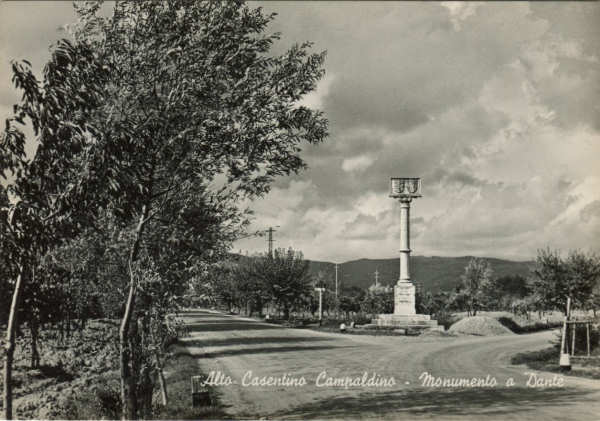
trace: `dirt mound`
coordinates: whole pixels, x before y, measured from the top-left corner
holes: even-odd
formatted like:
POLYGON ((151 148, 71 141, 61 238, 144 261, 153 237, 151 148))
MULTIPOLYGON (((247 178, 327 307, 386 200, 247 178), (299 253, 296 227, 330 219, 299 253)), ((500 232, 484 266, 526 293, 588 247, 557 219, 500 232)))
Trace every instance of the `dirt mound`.
POLYGON ((497 320, 490 317, 480 316, 473 316, 471 317, 466 317, 455 323, 449 328, 449 332, 465 334, 471 335, 488 336, 510 334, 514 333, 499 322, 497 320))

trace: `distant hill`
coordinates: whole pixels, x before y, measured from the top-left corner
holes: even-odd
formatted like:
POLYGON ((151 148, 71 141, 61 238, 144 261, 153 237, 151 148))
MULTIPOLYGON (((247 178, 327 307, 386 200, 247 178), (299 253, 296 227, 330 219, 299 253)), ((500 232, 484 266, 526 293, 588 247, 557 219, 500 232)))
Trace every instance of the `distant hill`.
MULTIPOLYGON (((411 256, 411 277, 413 281, 420 283, 424 291, 450 291, 460 282, 460 278, 471 256, 457 257, 439 257, 411 256)), ((374 283, 374 273, 376 269, 379 273, 379 283, 385 285, 393 285, 397 282, 399 274, 399 258, 391 259, 362 259, 346 262, 338 265, 338 280, 344 287, 355 286, 366 288, 374 283)), ((523 262, 512 261, 493 258, 484 258, 491 266, 495 277, 500 277, 508 275, 521 275, 525 277, 529 276, 534 265, 533 261, 523 262)), ((324 273, 327 279, 335 280, 335 264, 330 262, 310 261, 310 272, 315 275, 320 271, 324 273)))
MULTIPOLYGON (((413 282, 418 282, 424 290, 433 292, 442 291, 452 291, 459 283, 465 267, 473 256, 454 257, 424 256, 411 256, 411 277, 413 282)), ((362 259, 345 262, 338 265, 338 280, 341 287, 357 286, 363 288, 367 288, 374 283, 374 273, 376 269, 379 273, 379 284, 393 286, 397 282, 399 274, 399 258, 391 258, 389 259, 362 259)), ((534 261, 519 262, 494 258, 482 258, 490 263, 495 278, 510 275, 521 275, 525 277, 529 276, 534 266, 534 261)), ((311 276, 321 272, 329 282, 328 287, 334 288, 335 272, 335 264, 330 262, 316 261, 309 260, 311 276)), ((242 262, 253 257, 236 254, 231 254, 233 258, 242 262)))

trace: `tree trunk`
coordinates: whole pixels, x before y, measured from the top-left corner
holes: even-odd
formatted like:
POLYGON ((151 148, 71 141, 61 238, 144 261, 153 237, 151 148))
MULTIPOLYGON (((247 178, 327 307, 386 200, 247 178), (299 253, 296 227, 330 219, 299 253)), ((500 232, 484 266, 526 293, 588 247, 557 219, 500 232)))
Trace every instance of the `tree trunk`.
MULTIPOLYGON (((71 335, 71 324, 70 309, 67 310, 66 329, 66 335, 67 339, 70 339, 71 335)), ((69 306, 70 308, 70 305, 69 306)))
POLYGON ((158 376, 160 389, 161 393, 162 405, 167 407, 168 403, 168 397, 166 381, 164 375, 162 364, 160 360, 159 352, 157 350, 155 353, 155 358, 158 371, 158 376))
POLYGON ((130 327, 128 341, 129 341, 130 357, 130 375, 128 383, 128 396, 129 418, 131 420, 139 418, 140 410, 140 392, 144 383, 140 381, 140 376, 142 364, 140 349, 142 349, 142 344, 139 335, 139 320, 136 319, 134 314, 130 327))
POLYGON ((142 382, 143 386, 141 395, 141 406, 144 419, 152 419, 152 399, 154 388, 149 374, 147 368, 142 375, 142 382))
POLYGON ((40 359, 37 344, 39 329, 36 316, 32 314, 32 319, 29 324, 30 325, 31 341, 31 369, 39 368, 40 359))
POLYGON ((20 266, 18 275, 13 294, 8 323, 6 335, 5 356, 4 368, 3 391, 4 418, 7 420, 12 420, 12 368, 15 345, 15 337, 17 321, 17 313, 20 297, 23 287, 23 266, 20 266))
POLYGON ((130 281, 129 292, 124 314, 121 323, 119 332, 120 350, 120 367, 121 399, 122 407, 121 416, 123 420, 130 419, 135 419, 136 413, 134 405, 130 398, 135 392, 131 386, 134 384, 129 367, 131 356, 131 352, 127 338, 133 314, 137 287, 137 282, 133 270, 133 265, 139 252, 141 237, 148 214, 149 208, 144 204, 140 217, 136 231, 136 235, 131 250, 128 262, 130 281))

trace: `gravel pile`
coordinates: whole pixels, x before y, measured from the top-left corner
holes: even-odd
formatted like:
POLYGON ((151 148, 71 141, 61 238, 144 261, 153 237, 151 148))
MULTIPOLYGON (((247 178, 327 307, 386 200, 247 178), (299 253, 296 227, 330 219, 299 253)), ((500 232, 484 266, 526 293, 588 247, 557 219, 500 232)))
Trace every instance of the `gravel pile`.
POLYGON ((472 335, 487 336, 513 334, 514 333, 504 326, 494 318, 482 316, 474 316, 470 317, 466 317, 455 323, 449 328, 449 332, 472 335))

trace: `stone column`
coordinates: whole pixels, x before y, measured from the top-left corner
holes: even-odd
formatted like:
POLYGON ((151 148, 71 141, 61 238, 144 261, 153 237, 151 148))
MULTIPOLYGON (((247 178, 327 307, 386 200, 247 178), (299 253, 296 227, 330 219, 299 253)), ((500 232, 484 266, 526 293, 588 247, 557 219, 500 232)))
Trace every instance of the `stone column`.
POLYGON ((400 272, 398 283, 406 282, 410 282, 410 271, 409 267, 410 251, 410 228, 409 224, 410 220, 410 199, 404 199, 400 201, 401 205, 400 214, 400 272))
POLYGON ((410 276, 410 221, 410 206, 411 198, 402 198, 400 201, 401 206, 400 213, 400 264, 399 279, 394 289, 394 314, 399 315, 416 315, 415 300, 416 287, 411 283, 410 276))

